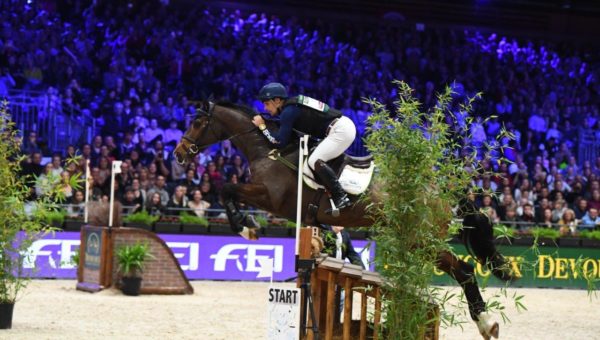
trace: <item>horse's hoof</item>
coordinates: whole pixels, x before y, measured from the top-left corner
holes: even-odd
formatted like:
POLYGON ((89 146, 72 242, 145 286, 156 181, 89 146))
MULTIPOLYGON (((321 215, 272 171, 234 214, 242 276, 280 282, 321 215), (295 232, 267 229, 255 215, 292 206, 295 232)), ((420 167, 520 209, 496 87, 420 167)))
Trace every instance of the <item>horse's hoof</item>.
POLYGON ((498 337, 499 339, 499 326, 498 322, 495 322, 491 329, 489 330, 489 334, 493 337, 497 339, 498 337))
POLYGON ((248 228, 253 229, 258 229, 262 227, 259 222, 255 219, 254 215, 247 215, 246 218, 246 224, 248 228))
POLYGON ((242 231, 238 233, 241 236, 245 239, 254 241, 259 239, 257 232, 258 229, 256 228, 249 228, 244 226, 242 231))
POLYGON ((490 320, 491 316, 486 313, 481 313, 478 317, 479 320, 476 322, 479 331, 482 336, 485 340, 489 340, 493 337, 498 339, 499 333, 499 326, 498 322, 493 322, 490 320))

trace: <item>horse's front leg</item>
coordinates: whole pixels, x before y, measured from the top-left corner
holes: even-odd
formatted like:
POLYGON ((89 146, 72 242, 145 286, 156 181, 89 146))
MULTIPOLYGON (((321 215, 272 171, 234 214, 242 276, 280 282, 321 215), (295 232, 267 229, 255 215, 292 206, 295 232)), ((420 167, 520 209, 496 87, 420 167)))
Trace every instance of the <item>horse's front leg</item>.
POLYGON ((480 293, 474 272, 473 266, 459 259, 454 255, 448 252, 444 251, 438 254, 437 267, 445 272, 457 281, 463 289, 467 300, 470 314, 472 318, 476 323, 480 333, 484 339, 489 340, 491 337, 498 338, 499 334, 499 324, 490 320, 490 315, 486 313, 485 303, 480 293))
POLYGON ((261 225, 256 221, 252 215, 243 214, 239 208, 239 201, 256 206, 264 206, 264 202, 268 201, 268 190, 261 184, 234 184, 228 183, 223 186, 221 194, 228 219, 233 232, 238 234, 247 239, 255 240, 258 239, 257 232, 261 225))

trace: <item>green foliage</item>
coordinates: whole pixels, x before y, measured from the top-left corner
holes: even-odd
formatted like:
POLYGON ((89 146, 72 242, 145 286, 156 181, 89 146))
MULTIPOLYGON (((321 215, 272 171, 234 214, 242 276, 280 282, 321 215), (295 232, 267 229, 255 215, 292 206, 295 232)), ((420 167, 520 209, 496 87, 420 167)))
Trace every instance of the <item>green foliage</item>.
MULTIPOLYGON (((31 278, 23 272, 23 262, 30 257, 30 247, 37 238, 53 229, 47 226, 45 217, 49 212, 58 209, 52 199, 61 190, 60 186, 49 187, 45 193, 35 201, 28 201, 30 194, 30 190, 27 184, 33 182, 35 178, 20 177, 21 163, 27 158, 20 153, 21 139, 7 111, 7 102, 0 103, 0 303, 14 303, 31 278)), ((79 184, 75 183, 74 189, 79 189, 79 184)))
POLYGON ((285 226, 289 228, 296 228, 296 223, 292 221, 288 220, 285 222, 285 226))
POLYGON ((600 230, 591 231, 589 230, 585 230, 580 233, 580 236, 584 238, 595 240, 600 240, 600 230))
POLYGON ((58 210, 52 210, 46 211, 42 213, 46 222, 51 226, 61 226, 63 223, 65 219, 66 215, 66 211, 65 211, 61 209, 56 209, 58 210))
POLYGON ((71 264, 76 267, 79 266, 80 255, 80 251, 78 248, 72 255, 70 259, 71 264))
MULTIPOLYGON (((373 114, 368 118, 369 125, 366 144, 379 170, 375 186, 380 192, 380 205, 373 205, 371 212, 376 218, 374 238, 378 248, 377 265, 389 285, 384 302, 386 319, 385 326, 386 338, 401 339, 417 339, 423 326, 429 322, 427 300, 433 294, 429 287, 438 252, 448 247, 444 242, 448 225, 452 218, 451 207, 457 203, 470 183, 471 177, 464 164, 475 164, 474 155, 464 154, 459 158, 454 155, 461 149, 450 127, 445 121, 451 99, 450 88, 437 98, 440 104, 429 112, 421 112, 419 103, 411 95, 412 90, 405 82, 396 82, 399 92, 394 114, 390 113, 383 104, 373 100, 365 100, 373 107, 373 114)), ((471 100, 462 108, 469 112, 471 100)))
POLYGON ((495 225, 493 228, 493 236, 497 239, 505 238, 504 239, 514 238, 516 231, 515 229, 507 227, 506 225, 501 224, 499 225, 495 225))
POLYGON ((143 210, 143 211, 138 212, 124 217, 124 221, 128 223, 139 223, 149 225, 151 225, 157 221, 161 217, 159 216, 154 216, 150 215, 147 211, 143 210))
POLYGON ((254 215, 255 219, 259 224, 260 226, 264 228, 265 227, 268 225, 268 221, 265 216, 259 215, 254 215))
POLYGON ((132 277, 136 277, 142 272, 145 265, 145 261, 148 259, 154 258, 152 254, 150 254, 150 248, 148 244, 143 244, 138 242, 138 243, 130 245, 124 245, 117 250, 116 254, 119 271, 123 276, 132 277))
POLYGON ((530 231, 536 240, 540 238, 548 238, 554 240, 555 240, 560 237, 560 233, 558 230, 550 228, 543 228, 535 227, 537 228, 532 228, 530 231))
POLYGON ((191 215, 186 212, 184 212, 180 214, 179 219, 181 223, 186 224, 193 224, 202 226, 206 227, 210 224, 209 223, 207 219, 196 215, 191 215))

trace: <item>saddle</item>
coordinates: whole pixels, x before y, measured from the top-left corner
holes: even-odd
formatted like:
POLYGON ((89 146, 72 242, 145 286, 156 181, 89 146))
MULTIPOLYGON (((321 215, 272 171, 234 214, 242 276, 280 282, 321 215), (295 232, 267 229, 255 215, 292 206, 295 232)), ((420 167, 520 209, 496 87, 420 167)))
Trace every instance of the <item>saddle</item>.
MULTIPOLYGON (((340 184, 346 193, 353 195, 358 195, 366 191, 370 184, 375 166, 374 167, 373 156, 370 155, 362 157, 357 157, 343 154, 336 158, 326 163, 337 173, 340 184)), ((317 190, 324 187, 316 180, 313 172, 308 165, 308 160, 306 160, 303 166, 303 179, 305 184, 313 189, 317 190)))
MULTIPOLYGON (((339 181, 343 189, 349 194, 354 195, 358 195, 366 191, 370 184, 375 167, 372 155, 362 157, 358 157, 343 154, 326 163, 336 172, 339 181)), ((269 154, 269 158, 273 160, 278 160, 297 172, 298 158, 298 143, 293 143, 281 150, 274 149, 269 154)), ((312 170, 308 165, 308 159, 303 165, 304 183, 314 190, 323 189, 324 187, 316 178, 312 170)), ((311 146, 309 154, 313 151, 316 146, 311 146)))

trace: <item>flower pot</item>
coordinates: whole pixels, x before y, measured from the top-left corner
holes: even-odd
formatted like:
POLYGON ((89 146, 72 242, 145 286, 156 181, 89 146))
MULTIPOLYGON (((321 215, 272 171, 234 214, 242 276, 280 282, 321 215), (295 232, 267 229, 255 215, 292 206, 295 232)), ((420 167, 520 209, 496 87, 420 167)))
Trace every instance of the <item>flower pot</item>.
POLYGON ((160 221, 155 223, 154 227, 155 232, 158 233, 177 234, 181 232, 181 226, 179 223, 175 222, 162 222, 160 221))
POLYGON ((561 247, 580 247, 581 243, 581 239, 576 237, 562 237, 558 239, 559 245, 561 247))
POLYGON ((263 235, 267 237, 289 237, 290 235, 291 230, 294 230, 294 234, 295 232, 295 228, 290 228, 286 226, 269 226, 265 228, 261 228, 263 229, 263 235))
POLYGON ((153 231, 153 225, 146 224, 146 223, 133 222, 130 222, 126 223, 126 225, 127 227, 136 228, 142 229, 150 231, 153 231))
POLYGON ((50 224, 51 227, 59 229, 62 229, 63 225, 63 221, 51 221, 50 224))
MULTIPOLYGON (((208 232, 208 227, 196 224, 182 224, 182 233, 185 234, 207 234, 208 232)), ((229 230, 231 230, 230 227, 229 230)))
POLYGON ((581 242, 582 247, 595 248, 600 248, 600 240, 594 239, 583 238, 582 237, 581 242))
POLYGON ((520 235, 516 235, 514 239, 511 241, 513 241, 513 245, 522 246, 532 247, 534 239, 532 236, 520 235))
POLYGON ((224 235, 233 235, 233 232, 230 226, 228 225, 223 225, 211 225, 209 230, 211 234, 224 235))
POLYGON ((545 237, 539 237, 538 240, 538 246, 549 247, 558 247, 557 241, 553 239, 545 237))
POLYGON ((0 329, 11 329, 12 325, 12 320, 14 307, 14 303, 0 303, 0 329))
POLYGON ((84 222, 80 220, 65 220, 64 225, 64 230, 69 231, 80 231, 81 228, 84 224, 84 222))
POLYGON ((126 295, 133 296, 138 296, 140 291, 142 279, 141 277, 122 277, 121 282, 121 288, 122 292, 126 295))

